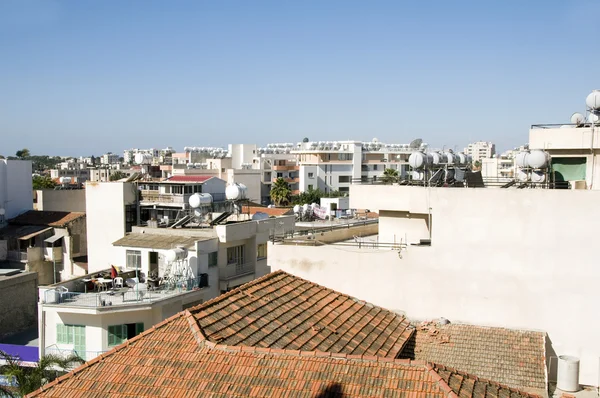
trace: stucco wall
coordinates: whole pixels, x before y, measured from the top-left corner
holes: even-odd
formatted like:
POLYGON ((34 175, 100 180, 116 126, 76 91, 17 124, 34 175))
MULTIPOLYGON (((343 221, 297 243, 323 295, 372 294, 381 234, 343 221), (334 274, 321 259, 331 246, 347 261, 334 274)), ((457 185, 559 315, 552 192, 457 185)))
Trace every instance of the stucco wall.
MULTIPOLYGON (((269 245, 269 263, 274 270, 283 269, 313 281, 393 310, 404 310, 411 317, 418 319, 445 317, 451 320, 487 325, 543 330, 548 332, 554 351, 559 355, 574 355, 581 358, 581 383, 594 385, 598 383, 600 343, 597 337, 600 322, 595 315, 600 297, 600 272, 595 251, 597 243, 596 221, 600 220, 600 192, 591 191, 473 189, 440 188, 428 190, 422 188, 393 186, 353 186, 350 197, 351 207, 411 211, 426 215, 429 202, 432 214, 432 247, 409 246, 399 255, 397 251, 387 250, 378 251, 336 246, 312 247, 269 245)), ((406 234, 412 243, 422 231, 397 227, 395 233, 400 236, 406 234)), ((392 242, 393 236, 380 236, 378 240, 392 242)), ((395 228, 388 228, 387 235, 391 234, 395 228)), ((385 217, 380 217, 380 223, 386 223, 385 217)))
POLYGON ((11 219, 24 212, 33 209, 32 172, 32 161, 10 160, 0 159, 0 208, 4 208, 6 212, 5 219, 11 219))
POLYGON ((114 255, 112 243, 123 237, 125 233, 125 205, 135 203, 136 197, 135 184, 115 182, 101 183, 87 182, 86 187, 87 244, 88 254, 88 269, 90 273, 109 268, 114 255))
POLYGON ((0 277, 0 303, 2 303, 2 311, 0 311, 0 337, 4 337, 34 326, 37 324, 38 273, 22 273, 12 276, 4 277, 0 277))
POLYGON ((48 189, 44 190, 39 190, 35 191, 37 199, 36 210, 53 211, 80 212, 86 212, 86 206, 85 197, 86 193, 84 189, 72 190, 55 190, 48 189))

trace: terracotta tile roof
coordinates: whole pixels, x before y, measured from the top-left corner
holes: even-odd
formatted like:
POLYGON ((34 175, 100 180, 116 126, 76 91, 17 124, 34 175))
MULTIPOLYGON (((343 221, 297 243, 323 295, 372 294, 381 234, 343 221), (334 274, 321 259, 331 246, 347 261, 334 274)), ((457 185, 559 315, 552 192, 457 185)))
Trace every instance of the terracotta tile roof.
POLYGON ((250 347, 234 347, 215 344, 205 340, 194 316, 187 310, 164 321, 138 336, 48 384, 28 396, 31 397, 170 397, 342 397, 458 397, 482 397, 495 396, 515 398, 532 396, 440 366, 405 360, 374 357, 250 347))
POLYGON ((293 214, 293 208, 271 208, 256 206, 243 206, 242 212, 248 214, 253 215, 259 212, 265 213, 271 216, 280 216, 284 215, 293 214))
POLYGON ((416 326, 416 331, 404 348, 400 357, 439 363, 459 369, 474 375, 499 382, 508 386, 533 391, 546 388, 545 341, 545 332, 526 331, 458 324, 439 325, 433 322, 424 322, 416 326))
POLYGON ((85 217, 85 213, 75 212, 37 211, 30 210, 10 220, 9 223, 15 225, 34 225, 56 227, 64 227, 76 220, 82 217, 85 217))
POLYGON ((396 358, 413 332, 407 319, 403 316, 305 280, 282 271, 276 271, 194 308, 192 312, 196 318, 201 329, 209 341, 225 344, 300 350, 372 355, 396 358))

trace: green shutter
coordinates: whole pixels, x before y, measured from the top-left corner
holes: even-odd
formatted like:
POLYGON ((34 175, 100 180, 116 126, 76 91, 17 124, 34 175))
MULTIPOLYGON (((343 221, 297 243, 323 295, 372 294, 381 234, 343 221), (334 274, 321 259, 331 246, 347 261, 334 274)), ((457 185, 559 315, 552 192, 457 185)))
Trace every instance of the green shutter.
POLYGON ((118 325, 116 326, 109 326, 108 329, 108 346, 112 346, 117 345, 116 340, 117 342, 116 330, 117 326, 121 327, 118 325))
POLYGON ((136 333, 135 331, 136 336, 143 332, 144 330, 144 324, 142 323, 136 323, 136 333))
POLYGON ((86 359, 86 342, 85 325, 71 325, 73 332, 72 334, 73 338, 74 349, 81 358, 86 359))
POLYGON ((552 158, 552 171, 555 181, 566 181, 585 180, 586 176, 586 158, 584 157, 558 158, 552 158))

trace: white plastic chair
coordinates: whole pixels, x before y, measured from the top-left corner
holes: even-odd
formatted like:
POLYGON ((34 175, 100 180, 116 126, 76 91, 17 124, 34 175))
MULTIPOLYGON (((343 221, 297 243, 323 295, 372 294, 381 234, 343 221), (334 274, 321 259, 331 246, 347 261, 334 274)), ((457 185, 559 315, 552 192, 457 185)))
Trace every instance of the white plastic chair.
POLYGON ((122 277, 115 277, 113 281, 113 287, 116 288, 118 287, 123 288, 124 286, 124 282, 122 277))

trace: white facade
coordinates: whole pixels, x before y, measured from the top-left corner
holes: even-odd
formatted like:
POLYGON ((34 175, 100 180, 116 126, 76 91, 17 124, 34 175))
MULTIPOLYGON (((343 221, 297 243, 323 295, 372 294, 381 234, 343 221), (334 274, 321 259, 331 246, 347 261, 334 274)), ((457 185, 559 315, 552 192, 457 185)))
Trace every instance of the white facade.
POLYGON ((0 159, 0 209, 4 209, 4 215, 0 215, 0 226, 6 220, 13 218, 20 214, 33 209, 32 171, 32 165, 31 161, 17 160, 10 160, 0 159))
POLYGON ((476 161, 480 161, 485 158, 491 158, 495 155, 496 151, 495 150, 495 145, 491 142, 479 141, 474 143, 468 144, 468 146, 464 149, 464 153, 471 156, 474 162, 476 161))
POLYGON ((472 189, 358 185, 351 188, 350 203, 351 208, 367 208, 380 211, 378 242, 395 244, 394 248, 374 249, 332 245, 319 247, 280 245, 270 247, 269 262, 274 270, 281 269, 392 310, 404 310, 411 319, 436 319, 442 316, 452 321, 504 327, 542 330, 548 333, 550 342, 547 356, 574 355, 581 359, 580 383, 591 385, 598 384, 600 343, 597 337, 600 322, 595 315, 600 297, 600 270, 597 265, 595 223, 600 217, 600 193, 584 191, 528 189, 472 189), (414 246, 422 240, 430 238, 432 246, 414 246), (557 217, 556 209, 562 209, 564 216, 557 217))
POLYGON ((134 184, 117 182, 105 183, 88 182, 85 189, 86 193, 87 230, 88 238, 88 269, 90 273, 110 268, 113 251, 112 243, 126 234, 135 223, 137 192, 134 184))
POLYGON ((108 153, 103 155, 100 158, 100 163, 105 165, 118 164, 119 162, 119 154, 108 153))

